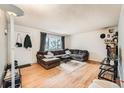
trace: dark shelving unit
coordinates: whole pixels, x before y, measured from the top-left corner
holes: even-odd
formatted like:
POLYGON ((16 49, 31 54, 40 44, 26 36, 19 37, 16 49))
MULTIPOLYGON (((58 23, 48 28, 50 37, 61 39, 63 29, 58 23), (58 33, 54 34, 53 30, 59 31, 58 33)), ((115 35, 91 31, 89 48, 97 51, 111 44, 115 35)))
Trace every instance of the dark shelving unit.
POLYGON ((117 60, 113 61, 115 63, 112 65, 107 62, 107 58, 105 58, 101 64, 100 69, 99 67, 100 71, 98 75, 98 79, 104 79, 109 81, 116 82, 116 80, 118 76, 117 77, 118 73, 117 74, 118 70, 118 68, 117 70, 118 64, 117 65, 118 61, 117 60))

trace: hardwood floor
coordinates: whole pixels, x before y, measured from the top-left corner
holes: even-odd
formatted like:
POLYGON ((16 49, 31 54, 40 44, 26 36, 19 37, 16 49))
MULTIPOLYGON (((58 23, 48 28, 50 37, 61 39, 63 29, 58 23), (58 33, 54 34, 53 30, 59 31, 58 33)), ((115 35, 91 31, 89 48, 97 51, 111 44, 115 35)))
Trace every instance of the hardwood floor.
POLYGON ((26 67, 21 69, 22 79, 22 87, 25 88, 79 88, 83 87, 84 88, 88 87, 95 78, 97 78, 97 77, 99 70, 99 66, 100 66, 99 64, 92 61, 88 62, 85 66, 83 66, 80 68, 70 73, 67 73, 61 70, 57 67, 54 68, 49 70, 46 70, 38 64, 32 64, 32 66, 26 67))

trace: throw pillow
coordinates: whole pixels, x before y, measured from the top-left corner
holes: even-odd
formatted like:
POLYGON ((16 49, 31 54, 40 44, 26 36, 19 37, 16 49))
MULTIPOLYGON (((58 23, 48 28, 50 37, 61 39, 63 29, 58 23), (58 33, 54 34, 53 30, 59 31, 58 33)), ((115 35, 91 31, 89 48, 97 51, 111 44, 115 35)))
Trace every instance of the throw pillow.
POLYGON ((72 53, 68 50, 66 50, 65 52, 66 54, 70 54, 72 53))
POLYGON ((45 58, 53 58, 54 56, 55 55, 51 52, 48 52, 47 55, 44 55, 45 58))
POLYGON ((55 56, 54 55, 52 52, 48 51, 47 55, 55 56))

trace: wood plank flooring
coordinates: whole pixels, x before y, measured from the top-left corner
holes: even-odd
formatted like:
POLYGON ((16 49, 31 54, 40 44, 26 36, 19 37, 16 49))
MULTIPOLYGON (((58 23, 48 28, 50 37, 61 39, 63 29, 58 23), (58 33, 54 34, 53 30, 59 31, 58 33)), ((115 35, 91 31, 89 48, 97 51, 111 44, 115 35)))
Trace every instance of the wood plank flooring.
POLYGON ((61 70, 57 67, 53 68, 49 70, 46 70, 38 64, 31 64, 33 65, 28 67, 22 68, 21 67, 22 81, 22 87, 25 88, 81 88, 81 87, 85 88, 89 86, 94 79, 96 79, 99 71, 99 66, 101 66, 97 63, 92 61, 88 62, 87 63, 87 64, 76 70, 70 73, 65 72, 61 70))

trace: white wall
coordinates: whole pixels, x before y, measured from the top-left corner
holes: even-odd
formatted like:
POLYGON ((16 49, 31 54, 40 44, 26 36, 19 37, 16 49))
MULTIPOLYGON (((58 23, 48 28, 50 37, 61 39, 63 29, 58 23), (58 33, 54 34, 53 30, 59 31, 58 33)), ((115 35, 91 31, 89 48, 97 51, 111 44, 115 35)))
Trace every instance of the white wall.
MULTIPOLYGON (((3 73, 4 69, 5 64, 6 66, 7 60, 7 36, 5 36, 4 31, 6 27, 6 20, 4 12, 1 10, 0 11, 0 81, 1 81, 1 77, 3 73)), ((2 82, 0 82, 0 83, 1 83, 2 82)))
POLYGON ((90 58, 88 59, 101 62, 106 56, 106 45, 104 44, 104 40, 101 39, 100 36, 101 33, 108 33, 108 31, 106 30, 99 30, 97 31, 93 31, 85 33, 80 33, 72 35, 69 37, 68 38, 68 44, 70 43, 69 49, 70 48, 75 49, 88 50, 90 54, 90 58))
MULTIPOLYGON (((23 32, 21 33, 25 32, 23 33, 27 32, 31 33, 32 49, 32 58, 30 58, 32 61, 32 63, 36 63, 37 62, 36 59, 36 54, 38 50, 39 52, 40 44, 40 30, 28 27, 17 25, 15 25, 15 31, 18 32, 23 32)), ((29 64, 28 61, 27 64, 29 64)), ((24 64, 26 63, 21 63, 24 64)), ((17 52, 17 54, 18 54, 18 53, 17 52)))
MULTIPOLYGON (((119 72, 121 80, 123 80, 124 82, 124 4, 122 7, 120 16, 118 29, 119 33, 119 44, 118 42, 119 46, 119 50, 120 50, 122 51, 119 51, 119 55, 121 53, 121 57, 119 56, 120 60, 121 59, 119 63, 119 72)), ((122 87, 124 87, 124 83, 123 82, 122 87)))
POLYGON ((71 39, 70 35, 66 35, 68 36, 65 36, 65 48, 70 48, 71 40, 71 39))

